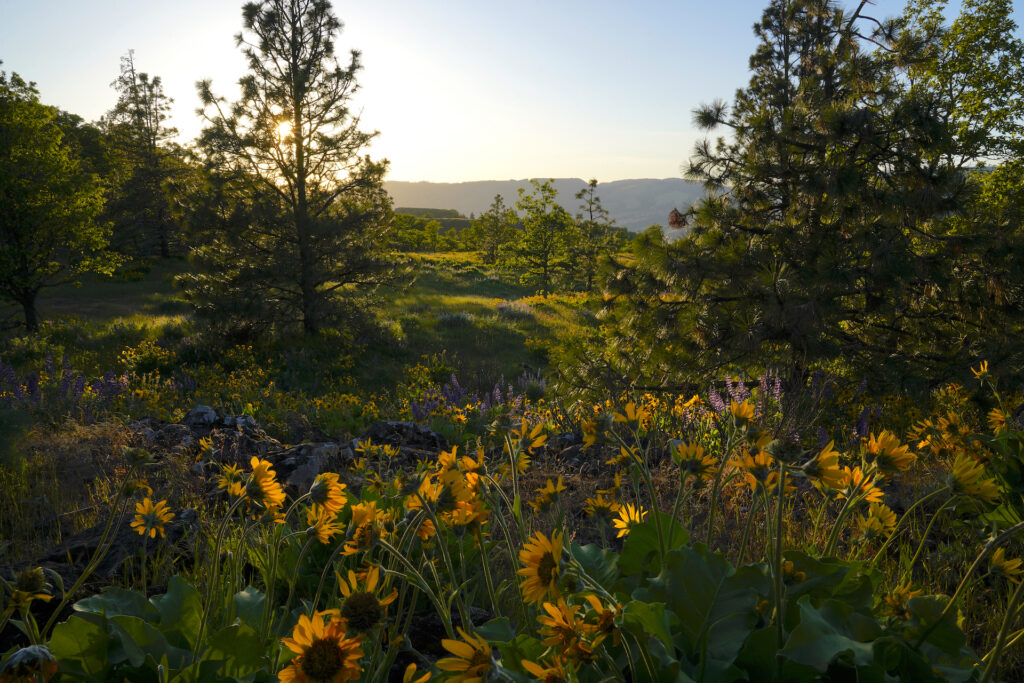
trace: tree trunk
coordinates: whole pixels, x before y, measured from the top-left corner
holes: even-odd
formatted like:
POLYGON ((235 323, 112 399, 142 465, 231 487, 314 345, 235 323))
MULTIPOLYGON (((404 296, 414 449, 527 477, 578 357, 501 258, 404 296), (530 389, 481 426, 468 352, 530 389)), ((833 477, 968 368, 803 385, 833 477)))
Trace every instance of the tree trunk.
POLYGON ((38 314, 35 303, 37 293, 33 292, 25 295, 21 302, 23 309, 26 327, 28 332, 33 334, 39 331, 39 325, 38 314))

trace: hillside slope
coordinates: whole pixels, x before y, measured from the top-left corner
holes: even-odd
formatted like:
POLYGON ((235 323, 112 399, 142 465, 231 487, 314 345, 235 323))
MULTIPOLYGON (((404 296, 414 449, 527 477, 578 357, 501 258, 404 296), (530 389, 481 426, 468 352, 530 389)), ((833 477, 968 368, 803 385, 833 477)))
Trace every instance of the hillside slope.
MULTIPOLYGON (((598 184, 598 195, 616 223, 633 231, 640 231, 653 224, 665 225, 670 211, 674 208, 683 210, 691 205, 703 192, 699 185, 681 179, 669 178, 665 179, 636 179, 607 182, 598 184)), ((479 214, 487 209, 496 194, 501 194, 508 204, 514 205, 518 189, 528 187, 529 179, 518 180, 447 183, 387 181, 384 186, 392 196, 395 206, 456 209, 464 215, 479 214)), ((554 185, 559 194, 559 202, 571 213, 575 214, 579 203, 574 194, 587 184, 580 178, 566 179, 555 179, 554 185)))

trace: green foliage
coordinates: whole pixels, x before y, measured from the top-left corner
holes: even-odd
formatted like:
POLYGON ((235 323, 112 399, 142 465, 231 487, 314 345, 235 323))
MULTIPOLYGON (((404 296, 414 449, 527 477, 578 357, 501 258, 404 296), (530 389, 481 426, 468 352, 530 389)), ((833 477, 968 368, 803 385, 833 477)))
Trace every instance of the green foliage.
POLYGON ((193 260, 199 272, 181 278, 188 298, 195 305, 197 316, 224 333, 251 337, 264 328, 298 325, 307 335, 344 322, 351 324, 365 310, 375 289, 395 275, 396 263, 388 248, 391 201, 381 183, 387 166, 359 155, 375 134, 361 131, 348 103, 361 67, 357 51, 343 68, 335 55, 334 38, 342 26, 326 2, 297 3, 269 0, 244 6, 245 33, 239 38, 250 72, 240 80, 241 98, 232 105, 213 95, 209 81, 198 84, 207 125, 198 141, 211 172, 208 185, 197 192, 203 199, 190 222, 204 232, 193 260), (303 46, 293 54, 290 45, 303 46))
POLYGON ((499 194, 495 196, 491 206, 473 222, 472 232, 482 252, 485 263, 494 263, 498 261, 499 255, 515 237, 518 224, 518 218, 514 210, 505 205, 503 197, 499 194))
POLYGON ((0 72, 0 299, 21 306, 28 332, 36 332, 40 324, 35 301, 41 289, 75 280, 79 275, 90 272, 110 272, 118 262, 106 250, 109 228, 95 221, 102 207, 102 192, 94 177, 80 171, 78 162, 67 145, 63 144, 63 133, 55 121, 56 111, 39 103, 37 89, 17 75, 0 72))
MULTIPOLYGON (((989 99, 1000 83, 975 84, 967 73, 993 43, 1005 44, 1005 21, 962 22, 955 43, 908 30, 902 22, 879 22, 862 14, 866 4, 849 13, 828 0, 772 1, 755 29, 760 44, 751 59, 752 78, 730 107, 721 101, 699 108, 694 119, 703 129, 728 128, 733 137, 699 143, 688 166, 687 177, 702 181, 709 193, 688 215, 689 232, 674 243, 649 230, 634 243, 635 261, 619 260, 605 280, 614 332, 607 351, 584 376, 606 371, 635 378, 647 386, 680 386, 687 381, 707 380, 729 367, 782 367, 792 386, 802 386, 812 368, 836 358, 904 387, 958 374, 988 347, 991 316, 1013 304, 986 302, 986 254, 997 230, 956 227, 958 222, 975 223, 970 213, 971 178, 965 176, 963 164, 996 149, 1003 114, 992 112, 992 120, 971 113, 973 98, 989 99), (918 74, 936 68, 935 88, 918 83, 918 74), (959 101, 951 101, 943 82, 956 92, 967 91, 959 101), (966 129, 950 120, 949 111, 958 111, 966 129)), ((1019 63, 1017 48, 990 58, 1019 63)), ((1001 290, 1011 301, 1017 290, 1007 283, 1001 290)))
MULTIPOLYGON (((569 266, 567 250, 573 225, 572 218, 556 201, 557 192, 550 181, 541 182, 535 179, 531 183, 530 194, 521 188, 516 206, 521 213, 521 231, 501 249, 500 261, 504 267, 518 270, 524 283, 536 287, 542 294, 553 291, 556 280, 566 272, 569 266)), ((501 211, 497 199, 492 208, 501 211)))

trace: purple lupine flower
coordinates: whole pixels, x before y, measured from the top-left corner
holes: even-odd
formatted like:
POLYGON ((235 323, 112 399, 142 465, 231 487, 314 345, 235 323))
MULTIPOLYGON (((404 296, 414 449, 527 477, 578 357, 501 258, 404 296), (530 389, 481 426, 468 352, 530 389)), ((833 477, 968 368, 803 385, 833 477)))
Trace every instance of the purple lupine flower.
POLYGON ((818 425, 817 432, 818 444, 818 448, 822 448, 828 443, 829 439, 827 431, 822 427, 818 425))
POLYGON ((86 385, 86 380, 85 376, 80 375, 75 379, 72 391, 72 397, 76 402, 83 396, 86 385))
POLYGON ((713 386, 709 389, 708 398, 709 402, 712 407, 717 413, 721 413, 726 410, 726 406, 722 398, 713 386))
POLYGON ((864 438, 868 436, 870 426, 869 421, 871 412, 871 408, 867 407, 862 410, 857 422, 856 427, 854 432, 857 437, 864 438))

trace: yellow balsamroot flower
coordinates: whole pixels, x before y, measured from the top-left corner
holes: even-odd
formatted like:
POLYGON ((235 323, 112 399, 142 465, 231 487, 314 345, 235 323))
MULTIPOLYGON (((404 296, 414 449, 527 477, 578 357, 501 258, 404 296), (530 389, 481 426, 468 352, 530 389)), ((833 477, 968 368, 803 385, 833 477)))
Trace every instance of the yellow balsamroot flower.
POLYGON ((383 597, 376 595, 380 577, 380 569, 376 566, 372 566, 360 576, 350 569, 346 578, 335 572, 341 594, 344 598, 340 611, 342 618, 346 620, 349 627, 360 633, 368 631, 382 621, 386 613, 386 607, 398 598, 398 590, 394 587, 391 593, 383 597))
POLYGON ((563 480, 563 478, 560 474, 556 483, 549 478, 546 482, 545 486, 535 490, 537 495, 535 500, 529 502, 529 504, 535 511, 540 512, 549 508, 552 504, 556 503, 560 494, 566 490, 563 480))
POLYGON ((735 402, 730 402, 730 410, 733 416, 737 421, 744 422, 752 420, 754 416, 755 407, 752 401, 748 399, 739 403, 735 402))
POLYGON ((742 470, 742 480, 752 491, 756 491, 759 486, 766 486, 778 476, 774 471, 775 461, 773 457, 765 451, 759 451, 753 455, 744 450, 731 464, 742 470), (777 475, 774 479, 772 474, 777 475))
POLYGON ((605 521, 609 521, 614 513, 617 512, 620 506, 614 499, 604 498, 605 492, 597 492, 595 497, 586 498, 584 510, 590 516, 596 517, 605 521))
POLYGON ((987 415, 987 421, 992 431, 997 434, 1007 430, 1009 417, 1004 411, 999 408, 993 408, 987 415))
POLYGON ((866 502, 873 503, 881 503, 884 495, 881 489, 876 485, 877 479, 874 475, 866 476, 860 467, 850 468, 845 466, 842 470, 843 480, 841 487, 838 492, 840 498, 851 498, 863 495, 866 502))
POLYGON ((343 529, 340 524, 336 521, 336 514, 330 511, 325 507, 318 505, 312 505, 307 512, 307 522, 308 528, 307 533, 313 534, 321 544, 328 544, 334 536, 342 533, 343 529))
POLYGON ((875 463, 880 471, 884 473, 892 473, 907 470, 916 459, 916 455, 909 451, 909 446, 900 444, 899 439, 892 433, 884 429, 879 435, 871 434, 865 447, 865 460, 869 463, 875 463))
POLYGON ((430 680, 432 674, 428 671, 421 676, 417 677, 417 667, 415 663, 410 663, 403 673, 403 683, 425 683, 430 680))
POLYGON ((906 619, 910 616, 907 608, 907 604, 910 599, 918 596, 923 595, 923 590, 914 590, 910 581, 906 580, 900 584, 884 597, 884 601, 886 608, 886 613, 906 619))
POLYGON ((143 536, 148 535, 155 539, 158 533, 162 537, 166 537, 164 525, 173 519, 173 515, 168 508, 166 500, 160 501, 155 504, 148 496, 140 503, 136 503, 136 514, 130 526, 143 536))
POLYGON ((619 530, 616 538, 621 538, 627 536, 631 531, 633 527, 642 522, 647 513, 642 507, 629 503, 620 507, 618 511, 618 515, 613 521, 613 526, 619 530))
POLYGON ((311 502, 318 506, 321 506, 330 513, 335 514, 345 507, 346 501, 344 493, 347 485, 339 482, 339 474, 331 472, 318 474, 309 491, 311 502))
POLYGON ((894 529, 896 522, 896 515, 889 507, 881 503, 870 503, 867 517, 858 515, 858 525, 865 540, 873 540, 880 536, 884 537, 889 535, 894 529))
POLYGON ((463 640, 443 639, 442 646, 454 656, 440 659, 436 662, 436 666, 443 671, 455 674, 445 680, 454 683, 481 683, 493 667, 491 655, 491 647, 482 637, 469 634, 460 627, 456 627, 463 640))
POLYGON ((217 484, 219 489, 225 489, 230 493, 234 487, 232 485, 241 483, 243 479, 243 473, 240 467, 229 464, 222 466, 221 474, 217 477, 217 484))
POLYGON ((634 402, 630 401, 625 405, 623 413, 615 412, 613 418, 614 422, 640 425, 650 417, 650 413, 642 407, 638 407, 634 402))
POLYGON ((468 501, 457 501, 454 508, 449 512, 445 513, 444 518, 448 524, 454 527, 462 527, 485 522, 489 516, 489 512, 482 501, 478 499, 468 501))
POLYGON ((545 683, 566 683, 571 680, 569 671, 567 671, 565 662, 559 657, 550 657, 546 662, 536 663, 526 659, 522 659, 521 663, 524 669, 536 680, 545 683))
POLYGON ((585 598, 590 605, 596 618, 596 623, 589 624, 585 627, 589 632, 597 634, 602 638, 611 636, 613 646, 617 647, 621 641, 621 634, 616 624, 616 619, 622 616, 622 605, 615 605, 613 609, 605 605, 594 594, 586 594, 585 598))
POLYGON ((680 475, 684 481, 692 477, 699 481, 709 481, 713 479, 717 471, 715 458, 709 454, 705 454, 704 448, 700 444, 683 442, 677 445, 672 452, 673 461, 680 467, 680 475))
POLYGON ((519 431, 513 430, 512 433, 515 441, 519 442, 521 450, 527 453, 544 445, 547 440, 547 435, 542 434, 543 428, 543 423, 539 422, 531 429, 527 421, 525 419, 521 422, 519 431))
POLYGON ((983 464, 977 462, 969 456, 962 453, 957 456, 950 474, 949 483, 950 487, 954 493, 976 498, 990 504, 997 502, 999 498, 999 485, 994 478, 982 478, 985 471, 983 464))
POLYGON ((285 494, 281 485, 277 480, 270 462, 254 456, 251 460, 252 474, 246 488, 246 495, 255 503, 269 510, 273 510, 282 507, 285 500, 285 494))
POLYGON ((835 489, 844 483, 845 479, 844 475, 838 464, 839 453, 834 450, 834 441, 830 441, 811 461, 804 465, 803 469, 807 476, 814 479, 828 489, 835 489))
POLYGON ((558 596, 557 580, 560 572, 562 555, 563 534, 555 533, 549 538, 540 532, 535 532, 533 537, 519 553, 519 560, 525 566, 516 572, 522 577, 521 586, 525 600, 534 604, 542 603, 545 599, 558 596))
POLYGON ((345 620, 338 617, 337 609, 321 612, 315 612, 313 616, 300 615, 291 637, 282 638, 282 643, 296 655, 285 669, 277 673, 281 683, 341 683, 358 679, 361 675, 360 660, 363 656, 362 636, 347 637, 345 620))
POLYGON ((581 427, 583 434, 583 447, 586 449, 594 445, 596 442, 598 434, 598 429, 596 420, 586 420, 582 422, 581 427))
POLYGON ((1024 574, 1024 569, 1021 568, 1022 560, 1018 558, 1010 559, 1005 558, 1005 548, 998 548, 993 554, 990 560, 990 572, 995 575, 1003 577, 1016 584, 1020 584, 1022 574, 1024 574))
POLYGON ((977 380, 981 380, 988 375, 988 361, 986 360, 980 363, 977 369, 972 368, 972 372, 977 380))
POLYGON ((570 650, 580 639, 585 627, 583 620, 577 617, 577 613, 581 610, 580 606, 567 604, 564 598, 559 598, 556 604, 549 602, 543 603, 542 609, 547 613, 538 615, 538 621, 541 625, 540 633, 543 637, 542 643, 549 647, 557 648, 564 654, 570 650))
POLYGON ((25 569, 16 575, 13 582, 13 588, 6 608, 0 617, 5 617, 17 611, 27 610, 33 600, 39 600, 49 602, 53 596, 46 592, 51 587, 46 580, 46 576, 41 566, 33 569, 25 569))
POLYGON ((618 454, 605 462, 605 464, 615 466, 637 462, 641 460, 639 453, 632 447, 621 446, 618 454))

